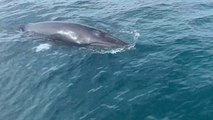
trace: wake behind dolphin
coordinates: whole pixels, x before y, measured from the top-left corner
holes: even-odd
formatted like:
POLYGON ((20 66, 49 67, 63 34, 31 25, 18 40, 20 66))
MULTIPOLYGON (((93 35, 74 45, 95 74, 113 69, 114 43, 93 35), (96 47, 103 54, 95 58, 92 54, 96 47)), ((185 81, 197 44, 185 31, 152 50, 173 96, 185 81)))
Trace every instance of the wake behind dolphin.
POLYGON ((43 35, 51 39, 58 40, 70 45, 80 46, 87 47, 91 47, 105 49, 111 49, 124 48, 129 45, 128 44, 108 34, 107 33, 97 29, 87 26, 79 24, 74 23, 60 22, 41 22, 37 23, 30 23, 25 25, 21 27, 21 30, 25 32, 35 33, 36 34, 43 35))

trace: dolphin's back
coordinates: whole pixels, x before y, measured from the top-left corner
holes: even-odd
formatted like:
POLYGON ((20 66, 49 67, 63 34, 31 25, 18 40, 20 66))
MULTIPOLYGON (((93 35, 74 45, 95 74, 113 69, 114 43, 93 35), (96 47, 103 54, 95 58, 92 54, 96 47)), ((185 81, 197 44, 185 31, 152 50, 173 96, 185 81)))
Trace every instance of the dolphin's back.
POLYGON ((40 22, 38 23, 30 23, 26 25, 21 27, 21 30, 25 32, 35 33, 38 34, 46 36, 49 38, 61 41, 64 41, 73 44, 82 45, 86 45, 102 47, 106 47, 110 48, 115 47, 121 47, 127 45, 126 43, 110 35, 105 32, 98 30, 94 28, 78 24, 73 23, 59 22, 40 22))
POLYGON ((37 23, 31 23, 27 24, 21 28, 23 30, 21 31, 33 33, 46 36, 47 37, 56 40, 68 42, 72 44, 78 44, 85 45, 91 43, 91 38, 90 40, 88 36, 92 35, 91 34, 91 31, 96 30, 96 29, 86 26, 74 23, 58 22, 41 22, 37 23))
POLYGON ((23 26, 22 30, 24 31, 33 32, 35 33, 49 35, 56 34, 60 31, 73 30, 78 29, 80 29, 78 28, 82 26, 77 25, 79 24, 69 23, 53 22, 43 22, 39 23, 31 23, 24 26, 23 26))

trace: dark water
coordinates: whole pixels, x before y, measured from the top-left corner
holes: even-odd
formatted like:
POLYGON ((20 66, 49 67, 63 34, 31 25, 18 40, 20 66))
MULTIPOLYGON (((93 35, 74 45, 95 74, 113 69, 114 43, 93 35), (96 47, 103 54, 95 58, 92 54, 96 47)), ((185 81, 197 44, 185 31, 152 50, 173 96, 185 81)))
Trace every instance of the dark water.
POLYGON ((3 120, 213 120, 213 1, 209 0, 109 0, 74 0, 70 1, 62 0, 0 0, 0 119, 3 120), (128 51, 107 53, 103 54, 74 47, 67 47, 50 44, 41 39, 27 37, 17 31, 17 27, 22 24, 42 21, 65 21, 81 23, 95 27, 104 30, 121 39, 131 43, 136 42, 135 48, 128 51))

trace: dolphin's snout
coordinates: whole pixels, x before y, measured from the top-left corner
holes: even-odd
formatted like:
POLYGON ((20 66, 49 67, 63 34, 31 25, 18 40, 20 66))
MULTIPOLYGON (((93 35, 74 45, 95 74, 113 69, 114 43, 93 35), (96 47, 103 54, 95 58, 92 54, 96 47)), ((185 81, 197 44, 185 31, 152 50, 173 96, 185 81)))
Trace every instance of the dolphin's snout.
POLYGON ((129 44, 125 42, 117 39, 112 39, 112 40, 108 42, 109 46, 111 46, 113 48, 122 48, 128 45, 129 44))
POLYGON ((123 42, 110 42, 103 41, 99 42, 94 42, 90 44, 90 45, 102 48, 110 49, 121 48, 125 48, 123 47, 128 46, 128 44, 122 41, 123 42))

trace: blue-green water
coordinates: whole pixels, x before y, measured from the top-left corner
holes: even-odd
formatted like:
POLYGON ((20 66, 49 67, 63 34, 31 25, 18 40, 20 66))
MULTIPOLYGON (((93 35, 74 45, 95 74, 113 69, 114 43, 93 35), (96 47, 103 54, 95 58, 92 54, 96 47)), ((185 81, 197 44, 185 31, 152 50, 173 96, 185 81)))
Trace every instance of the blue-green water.
POLYGON ((209 0, 118 0, 74 0, 70 1, 62 0, 0 0, 0 119, 3 120, 213 120, 213 2, 209 0), (127 42, 136 44, 133 49, 115 53, 108 53, 102 54, 84 49, 80 49, 75 47, 65 47, 47 43, 42 39, 27 37, 17 31, 17 27, 22 24, 42 21, 64 21, 81 23, 101 29, 127 42))

